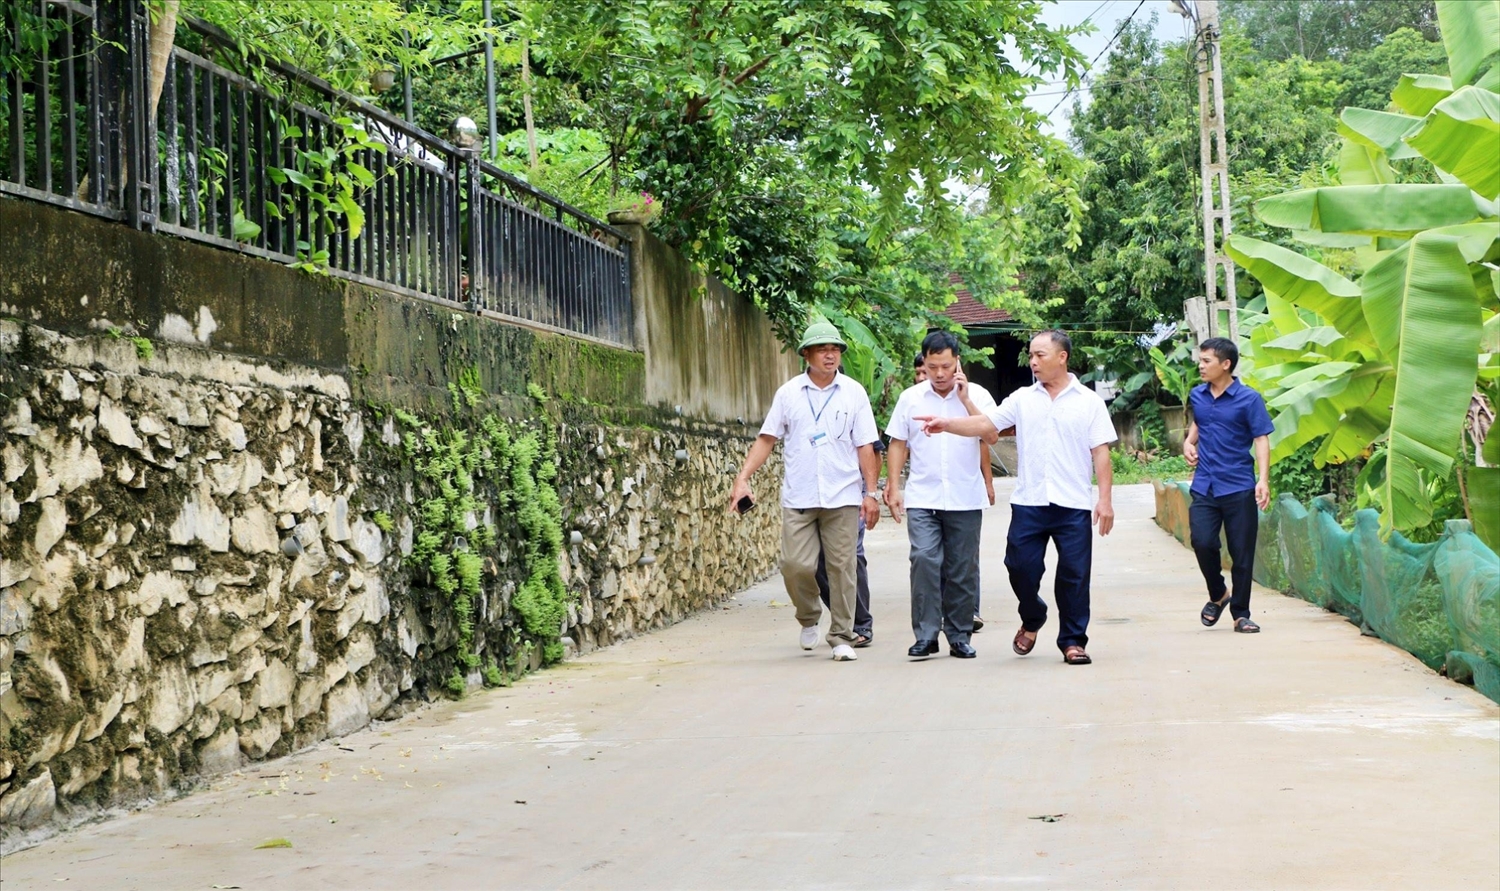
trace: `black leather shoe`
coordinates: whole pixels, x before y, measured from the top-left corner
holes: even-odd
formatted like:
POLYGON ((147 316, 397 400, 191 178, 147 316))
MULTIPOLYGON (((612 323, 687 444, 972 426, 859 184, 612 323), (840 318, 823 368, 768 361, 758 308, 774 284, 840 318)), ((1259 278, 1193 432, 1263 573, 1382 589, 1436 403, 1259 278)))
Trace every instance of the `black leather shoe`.
POLYGON ((908 656, 916 658, 933 655, 938 652, 938 643, 935 639, 926 641, 918 641, 911 646, 908 651, 908 656))
POLYGON ((967 659, 976 657, 977 653, 966 641, 959 643, 951 643, 949 648, 950 656, 967 659))

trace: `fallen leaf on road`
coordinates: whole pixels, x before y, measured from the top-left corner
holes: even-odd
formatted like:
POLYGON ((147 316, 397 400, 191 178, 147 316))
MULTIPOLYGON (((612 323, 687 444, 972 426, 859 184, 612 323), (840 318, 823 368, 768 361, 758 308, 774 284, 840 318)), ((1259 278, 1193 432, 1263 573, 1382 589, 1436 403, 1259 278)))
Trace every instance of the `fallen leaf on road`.
POLYGON ((255 849, 284 848, 292 848, 293 844, 286 838, 273 838, 255 846, 255 849))
POLYGON ((1050 814, 1034 816, 1029 817, 1029 819, 1050 823, 1058 822, 1062 818, 1066 816, 1065 812, 1064 814, 1050 814))

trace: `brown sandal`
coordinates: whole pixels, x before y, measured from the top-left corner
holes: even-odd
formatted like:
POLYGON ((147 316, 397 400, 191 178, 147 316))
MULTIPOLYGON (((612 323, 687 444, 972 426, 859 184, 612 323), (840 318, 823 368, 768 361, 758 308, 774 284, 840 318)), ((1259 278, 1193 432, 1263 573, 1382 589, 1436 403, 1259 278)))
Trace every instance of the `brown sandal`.
POLYGON ((1023 627, 1016 632, 1012 646, 1015 653, 1023 656, 1029 654, 1036 644, 1037 637, 1026 638, 1027 630, 1023 627))
POLYGON ((1065 648, 1063 655, 1065 663, 1072 665, 1086 665, 1091 663, 1091 658, 1081 646, 1074 645, 1065 648))

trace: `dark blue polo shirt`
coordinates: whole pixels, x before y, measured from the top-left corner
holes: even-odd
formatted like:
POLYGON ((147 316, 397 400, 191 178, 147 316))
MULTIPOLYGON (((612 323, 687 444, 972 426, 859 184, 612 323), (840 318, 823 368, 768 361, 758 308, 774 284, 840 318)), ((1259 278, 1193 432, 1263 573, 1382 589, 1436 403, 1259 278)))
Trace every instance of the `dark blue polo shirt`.
POLYGON ((1269 434, 1275 429, 1261 394, 1236 379, 1215 399, 1207 383, 1196 385, 1190 393, 1190 404, 1199 433, 1197 444, 1199 457, 1191 488, 1194 494, 1221 496, 1253 489, 1256 483, 1252 445, 1256 437, 1269 434))

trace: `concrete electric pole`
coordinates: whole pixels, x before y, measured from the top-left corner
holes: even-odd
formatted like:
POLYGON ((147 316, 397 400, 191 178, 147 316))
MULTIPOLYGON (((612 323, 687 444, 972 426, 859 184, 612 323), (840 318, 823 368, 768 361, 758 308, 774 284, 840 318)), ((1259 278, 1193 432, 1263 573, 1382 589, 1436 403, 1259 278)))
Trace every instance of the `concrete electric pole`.
POLYGON ((1233 262, 1223 251, 1223 243, 1232 232, 1227 165, 1227 145, 1223 99, 1218 0, 1171 0, 1171 9, 1194 23, 1196 56, 1199 75, 1201 196, 1203 220, 1205 277, 1205 295, 1184 301, 1185 316, 1196 342, 1216 335, 1238 339, 1237 303, 1233 262))

